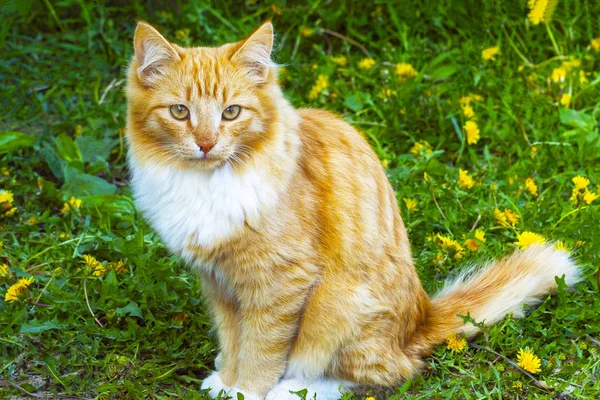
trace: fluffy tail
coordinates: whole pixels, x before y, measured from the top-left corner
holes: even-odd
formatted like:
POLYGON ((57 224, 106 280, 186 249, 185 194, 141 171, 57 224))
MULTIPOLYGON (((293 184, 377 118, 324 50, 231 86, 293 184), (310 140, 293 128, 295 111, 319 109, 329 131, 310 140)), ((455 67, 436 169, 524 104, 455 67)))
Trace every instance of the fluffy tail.
POLYGON ((537 304, 546 295, 555 291, 557 287, 555 277, 565 277, 565 283, 570 287, 579 281, 579 268, 569 257, 566 252, 554 250, 552 246, 532 246, 523 251, 518 251, 507 257, 484 267, 467 273, 448 283, 444 289, 432 299, 431 311, 425 323, 423 335, 420 342, 422 347, 429 347, 443 341, 454 332, 472 336, 479 330, 471 324, 464 324, 457 314, 464 315, 468 314, 478 322, 484 321, 486 325, 491 325, 505 317, 509 313, 518 318, 524 316, 523 305, 531 306, 537 304))

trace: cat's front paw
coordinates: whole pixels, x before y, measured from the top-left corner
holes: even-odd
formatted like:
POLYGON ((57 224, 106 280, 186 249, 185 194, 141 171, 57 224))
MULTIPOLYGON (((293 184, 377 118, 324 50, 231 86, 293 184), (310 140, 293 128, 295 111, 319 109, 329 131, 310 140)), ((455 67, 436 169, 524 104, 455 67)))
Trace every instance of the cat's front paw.
MULTIPOLYGON (((265 400, 297 400, 301 397, 290 392, 296 392, 307 388, 307 385, 298 380, 294 379, 283 379, 267 393, 265 400)), ((308 392, 306 398, 309 399, 309 394, 308 392)))
POLYGON ((316 400, 339 400, 342 396, 340 389, 345 390, 351 386, 346 382, 325 378, 308 382, 297 379, 283 379, 272 389, 266 394, 266 400, 299 400, 301 397, 290 392, 298 392, 307 389, 306 399, 311 399, 316 395, 316 400))
POLYGON ((214 399, 222 390, 227 394, 232 388, 224 384, 218 372, 216 371, 211 374, 211 375, 204 379, 201 385, 201 389, 210 389, 209 394, 214 399))
POLYGON ((261 397, 255 394, 247 392, 241 389, 234 387, 225 385, 222 380, 218 372, 216 371, 202 381, 201 389, 210 389, 209 394, 211 398, 216 398, 221 391, 223 391, 222 399, 227 395, 233 399, 237 399, 237 393, 243 394, 244 398, 248 400, 262 400, 261 397))

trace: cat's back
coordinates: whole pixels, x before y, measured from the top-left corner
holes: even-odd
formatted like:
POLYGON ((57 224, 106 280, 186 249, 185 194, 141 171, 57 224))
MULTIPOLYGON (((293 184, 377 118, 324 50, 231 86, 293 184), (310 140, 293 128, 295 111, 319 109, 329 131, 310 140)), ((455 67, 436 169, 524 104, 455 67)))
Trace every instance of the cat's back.
MULTIPOLYGON (((324 176, 314 176, 318 178, 327 179, 343 171, 345 176, 357 178, 363 176, 372 179, 386 179, 377 156, 361 133, 340 117, 328 111, 316 109, 298 109, 301 118, 300 127, 301 149, 301 163, 313 170, 315 174, 324 176)), ((337 179, 341 178, 338 174, 337 179)))
POLYGON ((300 138, 299 181, 292 182, 293 188, 306 184, 313 188, 312 194, 317 203, 315 220, 318 221, 318 231, 327 233, 322 239, 326 242, 321 248, 323 252, 333 249, 348 254, 365 254, 365 251, 380 251, 384 243, 396 243, 400 240, 397 235, 403 231, 394 193, 383 168, 377 156, 362 134, 341 118, 332 113, 323 110, 299 109, 301 119, 299 134, 300 138))

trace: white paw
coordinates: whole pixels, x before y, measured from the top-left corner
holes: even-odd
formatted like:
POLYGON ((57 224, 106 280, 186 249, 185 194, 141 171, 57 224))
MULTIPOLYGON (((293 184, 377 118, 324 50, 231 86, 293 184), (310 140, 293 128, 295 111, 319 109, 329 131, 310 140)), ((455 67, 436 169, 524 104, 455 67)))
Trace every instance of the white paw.
POLYGON ((290 393, 301 391, 307 389, 306 400, 312 400, 316 396, 316 400, 339 400, 342 396, 340 389, 344 390, 350 386, 347 382, 324 378, 310 382, 306 382, 298 379, 285 379, 280 381, 266 396, 266 400, 298 400, 300 396, 290 393))
POLYGON ((221 379, 219 373, 215 371, 211 375, 204 379, 201 385, 201 389, 206 389, 210 388, 209 395, 213 398, 217 397, 217 396, 222 390, 226 393, 230 392, 232 388, 224 384, 221 379))
POLYGON ((223 391, 222 398, 228 396, 235 400, 237 399, 237 393, 241 393, 246 400, 261 400, 259 396, 245 391, 241 389, 225 385, 221 379, 220 374, 216 371, 202 381, 201 389, 206 389, 210 388, 209 394, 211 398, 216 398, 221 391, 223 391))

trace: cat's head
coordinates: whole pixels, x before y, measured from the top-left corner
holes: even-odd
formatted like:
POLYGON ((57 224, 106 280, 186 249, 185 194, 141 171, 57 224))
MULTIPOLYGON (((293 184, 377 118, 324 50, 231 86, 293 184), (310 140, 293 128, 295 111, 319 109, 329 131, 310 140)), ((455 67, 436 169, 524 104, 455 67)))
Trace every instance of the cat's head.
POLYGON ((233 166, 243 167, 254 152, 258 151, 272 138, 272 126, 278 118, 277 102, 281 97, 281 91, 277 85, 276 66, 271 60, 271 52, 273 45, 273 28, 270 22, 265 23, 246 39, 239 42, 216 47, 183 48, 167 41, 156 29, 144 22, 139 22, 133 39, 135 54, 130 66, 127 89, 128 103, 128 138, 132 155, 137 161, 174 167, 209 171, 229 163, 233 166))

